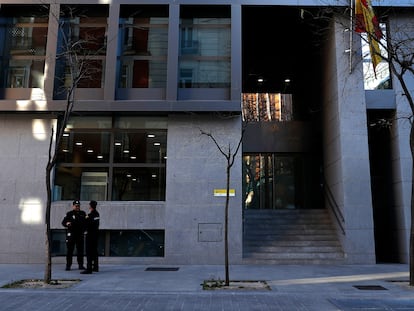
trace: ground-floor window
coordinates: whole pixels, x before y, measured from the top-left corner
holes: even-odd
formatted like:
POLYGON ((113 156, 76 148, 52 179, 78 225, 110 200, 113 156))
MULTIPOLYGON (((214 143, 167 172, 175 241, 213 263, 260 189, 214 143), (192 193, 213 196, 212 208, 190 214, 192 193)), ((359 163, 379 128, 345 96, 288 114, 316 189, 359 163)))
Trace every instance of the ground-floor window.
POLYGON ((166 118, 160 117, 76 117, 70 119, 59 147, 54 183, 54 200, 73 200, 73 199, 102 201, 106 200, 119 201, 165 201, 167 145, 167 123, 166 118))
POLYGON ((309 155, 300 153, 256 153, 254 154, 243 154, 243 161, 245 198, 244 200, 245 208, 250 209, 287 209, 310 208, 322 208, 321 199, 320 175, 318 161, 309 155))
MULTIPOLYGON (((165 234, 164 230, 101 230, 99 239, 98 248, 99 256, 114 257, 164 257, 164 246, 165 234)), ((66 247, 65 245, 66 233, 64 229, 56 229, 52 231, 52 256, 66 256, 66 247)))

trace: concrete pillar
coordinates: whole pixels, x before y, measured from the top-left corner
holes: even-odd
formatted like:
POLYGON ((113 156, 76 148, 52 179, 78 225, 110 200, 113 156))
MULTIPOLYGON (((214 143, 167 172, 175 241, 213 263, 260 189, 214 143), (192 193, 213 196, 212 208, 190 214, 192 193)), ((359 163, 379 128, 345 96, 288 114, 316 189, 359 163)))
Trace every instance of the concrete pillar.
MULTIPOLYGON (((363 82, 361 57, 359 52, 353 55, 352 70, 350 70, 349 55, 346 51, 349 47, 349 32, 345 31, 347 23, 338 19, 332 23, 326 53, 325 82, 324 123, 324 170, 327 182, 345 219, 344 224, 345 235, 338 232, 348 263, 363 263, 368 264, 375 263, 375 249, 370 179, 369 155, 367 129, 365 96, 363 82)), ((354 42, 355 50, 360 52, 358 36, 354 36, 354 42)))

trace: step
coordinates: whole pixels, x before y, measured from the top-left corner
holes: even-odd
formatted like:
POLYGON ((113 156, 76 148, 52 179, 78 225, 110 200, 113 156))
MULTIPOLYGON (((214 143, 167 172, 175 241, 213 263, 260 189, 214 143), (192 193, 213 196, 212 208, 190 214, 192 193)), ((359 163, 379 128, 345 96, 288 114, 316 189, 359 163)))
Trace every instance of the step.
POLYGON ((325 253, 340 252, 341 250, 339 246, 320 246, 315 245, 311 246, 304 246, 306 247, 298 246, 256 246, 258 247, 253 246, 243 247, 244 254, 263 253, 265 254, 270 253, 278 253, 276 254, 283 253, 325 253))
POLYGON ((331 259, 292 259, 294 258, 286 259, 263 259, 247 258, 243 258, 243 264, 250 265, 320 265, 341 264, 345 264, 345 258, 331 259))
POLYGON ((340 242, 335 239, 331 240, 293 240, 289 241, 285 240, 273 241, 267 241, 264 243, 261 241, 245 241, 244 243, 244 247, 255 247, 259 246, 264 245, 272 247, 280 247, 287 246, 285 247, 291 246, 300 247, 313 246, 317 245, 318 246, 331 246, 340 247, 340 242))
POLYGON ((338 252, 326 253, 312 253, 298 252, 294 253, 293 252, 289 253, 250 253, 244 254, 244 258, 265 259, 270 259, 268 260, 277 259, 341 259, 343 258, 343 254, 338 252))
POLYGON ((333 228, 330 217, 326 210, 320 209, 316 210, 245 210, 243 249, 243 261, 248 261, 253 264, 293 264, 297 263, 304 264, 316 264, 339 263, 344 261, 344 255, 342 249, 338 240, 336 230, 333 228))

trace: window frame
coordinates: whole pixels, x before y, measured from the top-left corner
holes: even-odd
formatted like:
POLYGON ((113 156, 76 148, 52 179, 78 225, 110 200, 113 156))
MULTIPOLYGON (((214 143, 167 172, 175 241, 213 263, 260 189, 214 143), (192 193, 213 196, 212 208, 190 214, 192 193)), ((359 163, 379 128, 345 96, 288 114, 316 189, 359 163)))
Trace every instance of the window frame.
MULTIPOLYGON (((137 128, 128 128, 116 127, 115 117, 112 117, 112 128, 103 127, 90 128, 80 127, 66 128, 65 133, 80 133, 84 134, 93 133, 101 133, 109 134, 109 147, 108 160, 104 162, 94 161, 96 162, 75 162, 73 159, 70 163, 61 161, 56 163, 55 172, 54 187, 60 186, 56 184, 60 168, 82 168, 82 173, 91 171, 89 170, 95 168, 100 172, 107 171, 107 185, 105 201, 112 201, 114 196, 113 192, 115 184, 115 172, 117 169, 130 168, 131 170, 142 169, 157 169, 158 171, 159 187, 157 190, 159 195, 157 200, 135 200, 138 201, 165 201, 166 185, 166 168, 167 146, 167 138, 168 128, 147 128, 146 126, 137 128), (159 159, 158 163, 152 160, 154 159, 145 157, 145 162, 123 161, 118 161, 116 155, 116 139, 118 133, 140 133, 147 134, 146 144, 150 139, 147 133, 161 133, 162 142, 161 142, 159 159)), ((58 157, 68 151, 63 151, 63 140, 59 149, 58 157)), ((62 199, 54 197, 54 202, 62 199)), ((77 190, 79 196, 82 190, 77 190)), ((82 185, 81 180, 79 189, 81 189, 82 185)), ((154 141, 154 147, 157 146, 154 141)), ((66 196, 63 200, 67 199, 66 196)))

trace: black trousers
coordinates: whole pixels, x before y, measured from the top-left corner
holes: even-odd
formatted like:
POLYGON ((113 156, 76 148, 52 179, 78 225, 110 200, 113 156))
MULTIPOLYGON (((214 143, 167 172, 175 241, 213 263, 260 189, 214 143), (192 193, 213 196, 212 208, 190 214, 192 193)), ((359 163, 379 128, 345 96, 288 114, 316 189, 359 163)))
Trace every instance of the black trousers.
POLYGON ((98 237, 96 236, 92 236, 86 235, 86 249, 87 265, 86 269, 89 271, 95 270, 96 272, 98 269, 98 237))
POLYGON ((74 251, 75 246, 76 247, 77 255, 77 262, 79 266, 79 267, 83 266, 84 260, 84 238, 83 234, 77 235, 73 235, 73 232, 71 236, 67 236, 66 243, 67 249, 66 262, 66 266, 70 268, 72 264, 72 260, 74 251))

